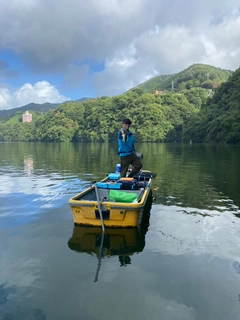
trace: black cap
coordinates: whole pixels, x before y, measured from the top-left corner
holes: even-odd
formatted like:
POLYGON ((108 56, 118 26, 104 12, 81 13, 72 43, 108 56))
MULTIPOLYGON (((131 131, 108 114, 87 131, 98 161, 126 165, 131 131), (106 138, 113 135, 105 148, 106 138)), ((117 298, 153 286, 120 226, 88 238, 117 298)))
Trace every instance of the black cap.
POLYGON ((130 119, 127 118, 123 120, 124 125, 125 124, 127 124, 131 125, 131 123, 132 123, 130 119))

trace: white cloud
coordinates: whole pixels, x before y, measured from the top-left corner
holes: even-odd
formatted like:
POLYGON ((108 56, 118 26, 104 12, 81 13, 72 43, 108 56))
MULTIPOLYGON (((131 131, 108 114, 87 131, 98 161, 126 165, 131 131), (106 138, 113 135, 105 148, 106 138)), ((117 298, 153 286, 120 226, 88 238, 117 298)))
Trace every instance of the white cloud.
POLYGON ((206 50, 206 55, 202 61, 209 64, 217 65, 222 68, 234 70, 239 67, 240 63, 239 61, 240 51, 240 46, 239 48, 240 40, 240 15, 224 19, 221 23, 216 26, 210 26, 208 34, 202 35, 203 40, 206 50))
POLYGON ((59 93, 57 89, 46 81, 39 81, 33 85, 29 83, 26 83, 21 87, 11 94, 10 90, 7 88, 0 88, 0 109, 9 109, 13 108, 20 107, 27 104, 32 102, 37 103, 43 103, 47 102, 54 103, 60 103, 70 99, 64 96, 59 93))
POLYGON ((7 109, 11 108, 11 96, 9 90, 10 89, 4 88, 0 88, 0 109, 7 109))
POLYGON ((0 16, 0 49, 10 49, 20 56, 26 67, 33 72, 57 74, 62 74, 64 79, 62 85, 80 89, 85 78, 91 84, 92 79, 93 89, 97 95, 110 95, 119 94, 146 79, 157 74, 166 74, 178 72, 194 63, 204 63, 223 68, 234 70, 239 67, 240 19, 239 0, 210 1, 204 0, 200 2, 187 0, 181 0, 170 2, 166 0, 137 0, 129 1, 125 0, 73 1, 59 0, 57 7, 54 0, 28 0, 10 1, 0 0, 1 9, 0 16), (95 74, 88 74, 90 63, 85 63, 89 57, 92 61, 105 63, 105 69, 95 74))

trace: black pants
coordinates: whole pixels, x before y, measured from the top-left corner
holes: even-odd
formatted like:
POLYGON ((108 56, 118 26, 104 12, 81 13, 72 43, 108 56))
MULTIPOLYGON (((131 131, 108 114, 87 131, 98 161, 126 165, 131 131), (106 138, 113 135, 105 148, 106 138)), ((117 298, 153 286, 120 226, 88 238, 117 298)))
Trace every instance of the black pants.
POLYGON ((142 165, 141 161, 139 157, 137 157, 136 153, 134 153, 132 154, 124 157, 120 157, 121 161, 121 174, 120 172, 121 177, 126 177, 126 174, 128 170, 129 165, 131 164, 133 167, 132 171, 131 172, 128 176, 129 177, 131 177, 138 173, 142 167, 142 165))

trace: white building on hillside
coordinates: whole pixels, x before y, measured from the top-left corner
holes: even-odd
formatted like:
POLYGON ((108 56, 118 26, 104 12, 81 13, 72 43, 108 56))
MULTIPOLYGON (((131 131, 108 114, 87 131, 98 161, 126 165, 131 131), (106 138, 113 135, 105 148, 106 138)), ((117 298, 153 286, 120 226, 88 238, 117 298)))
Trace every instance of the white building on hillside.
POLYGON ((31 114, 27 111, 23 114, 22 115, 22 122, 31 122, 32 120, 32 114, 31 114))

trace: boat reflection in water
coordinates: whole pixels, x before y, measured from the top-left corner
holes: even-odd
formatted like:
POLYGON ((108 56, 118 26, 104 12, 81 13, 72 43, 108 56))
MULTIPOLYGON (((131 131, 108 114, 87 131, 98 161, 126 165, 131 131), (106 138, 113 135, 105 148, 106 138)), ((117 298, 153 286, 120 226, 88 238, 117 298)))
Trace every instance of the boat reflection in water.
POLYGON ((131 264, 131 256, 144 250, 145 244, 145 236, 148 230, 150 214, 152 203, 152 194, 150 194, 146 202, 144 209, 142 222, 139 227, 131 228, 105 228, 105 232, 103 233, 101 227, 91 227, 74 225, 72 237, 68 240, 68 245, 71 250, 81 253, 95 254, 98 258, 98 266, 95 279, 97 282, 102 258, 109 258, 118 256, 120 266, 126 266, 131 264))

